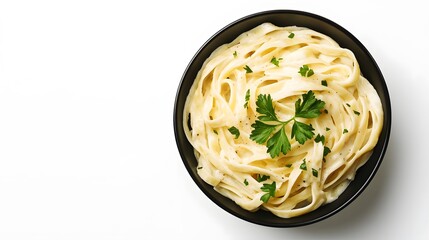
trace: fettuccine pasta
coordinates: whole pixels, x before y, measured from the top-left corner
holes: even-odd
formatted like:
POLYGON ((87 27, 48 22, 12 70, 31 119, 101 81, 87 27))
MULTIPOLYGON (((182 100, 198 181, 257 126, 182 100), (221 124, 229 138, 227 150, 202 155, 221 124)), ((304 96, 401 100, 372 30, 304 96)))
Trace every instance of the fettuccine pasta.
POLYGON ((261 208, 283 218, 298 216, 312 211, 324 204, 334 201, 347 187, 354 177, 358 168, 368 160, 381 132, 383 120, 383 111, 379 96, 367 79, 361 75, 358 63, 352 51, 341 47, 330 37, 307 28, 293 26, 279 27, 269 23, 265 23, 243 34, 230 43, 225 44, 216 49, 204 63, 195 80, 185 103, 183 123, 187 138, 194 148, 198 166, 197 172, 204 181, 213 186, 216 191, 230 199, 246 210, 255 211, 261 208), (250 137, 255 122, 259 115, 256 102, 260 94, 269 94, 272 98, 274 109, 279 119, 287 120, 294 116, 295 102, 310 90, 325 104, 320 116, 316 118, 302 120, 314 129, 314 137, 301 144, 290 136, 292 125, 286 125, 285 131, 290 141, 291 149, 287 153, 272 157, 267 151, 267 146, 253 141, 250 137), (267 193, 263 184, 275 186, 274 193, 266 202, 261 200, 267 193), (300 74, 300 69, 304 65, 314 73, 306 75, 300 74), (231 133, 232 126, 238 131, 239 135, 231 133), (315 141, 316 136, 323 137, 323 141, 315 141))

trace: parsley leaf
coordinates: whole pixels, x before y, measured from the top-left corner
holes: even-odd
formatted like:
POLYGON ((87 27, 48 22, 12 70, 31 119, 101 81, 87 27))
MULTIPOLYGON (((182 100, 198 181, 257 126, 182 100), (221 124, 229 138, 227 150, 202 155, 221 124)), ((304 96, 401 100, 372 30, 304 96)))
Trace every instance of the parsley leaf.
POLYGON ((272 99, 270 95, 260 94, 257 99, 256 103, 257 107, 256 111, 260 114, 257 118, 259 118, 251 126, 253 129, 250 135, 250 139, 260 144, 266 143, 267 148, 267 152, 273 158, 280 155, 280 153, 287 154, 291 149, 291 145, 287 135, 286 134, 286 125, 293 120, 293 123, 291 134, 291 139, 295 138, 300 144, 304 144, 306 140, 311 139, 314 135, 314 129, 310 124, 306 124, 297 120, 296 118, 316 118, 321 114, 321 110, 324 106, 325 102, 315 98, 314 93, 310 90, 299 99, 295 103, 295 115, 287 121, 280 121, 276 115, 272 99))
POLYGON ((262 121, 279 121, 277 117, 274 109, 272 100, 271 95, 259 94, 258 98, 256 103, 257 107, 256 111, 262 116, 258 116, 258 119, 262 121))
POLYGON ((292 38, 290 39, 294 38, 295 34, 292 32, 291 32, 288 37, 288 38, 292 38))
POLYGON ((248 186, 249 183, 248 183, 247 179, 244 179, 244 182, 243 182, 245 186, 248 186))
POLYGON ((278 67, 279 67, 279 64, 282 59, 283 61, 283 58, 278 58, 278 59, 274 57, 271 59, 271 63, 278 67))
POLYGON ((237 51, 234 51, 233 56, 236 57, 237 57, 238 53, 237 55, 237 51))
POLYGON ((276 182, 272 182, 271 184, 262 184, 264 185, 260 188, 263 192, 267 192, 265 194, 261 196, 260 200, 264 202, 265 203, 267 203, 270 198, 270 197, 274 197, 275 195, 276 186, 276 182))
POLYGON ((275 130, 277 126, 278 125, 272 125, 266 124, 262 122, 257 120, 254 124, 250 125, 255 129, 251 132, 250 139, 253 140, 258 143, 261 144, 265 143, 271 135, 275 130))
POLYGON ((318 117, 321 113, 321 109, 324 107, 325 103, 321 100, 315 98, 314 94, 311 90, 307 93, 302 95, 303 96, 303 100, 301 105, 301 99, 298 99, 295 103, 295 115, 296 117, 309 118, 314 118, 318 117))
POLYGON ((253 73, 253 70, 247 65, 246 64, 244 68, 246 71, 246 73, 253 73))
POLYGON ((245 99, 244 108, 247 108, 248 106, 248 102, 250 98, 250 90, 249 88, 246 92, 245 99))
POLYGON ((231 134, 235 135, 235 139, 236 139, 240 136, 240 132, 238 128, 237 130, 237 128, 233 126, 228 129, 228 130, 231 134))
POLYGON ((300 69, 298 73, 302 74, 300 75, 304 77, 309 77, 313 75, 314 73, 314 71, 307 66, 309 65, 302 65, 304 66, 300 67, 300 69))
POLYGON ((291 138, 294 138, 295 136, 296 140, 301 144, 304 144, 306 140, 310 139, 314 136, 313 127, 304 123, 296 121, 295 121, 293 125, 292 130, 291 138))
MULTIPOLYGON (((277 156, 280 155, 280 151, 284 154, 291 150, 291 145, 285 133, 284 124, 283 127, 268 140, 267 143, 268 151, 272 159, 273 158, 277 156)), ((292 139, 293 137, 293 131, 292 133, 292 139)), ((303 143, 300 142, 302 145, 303 143)))

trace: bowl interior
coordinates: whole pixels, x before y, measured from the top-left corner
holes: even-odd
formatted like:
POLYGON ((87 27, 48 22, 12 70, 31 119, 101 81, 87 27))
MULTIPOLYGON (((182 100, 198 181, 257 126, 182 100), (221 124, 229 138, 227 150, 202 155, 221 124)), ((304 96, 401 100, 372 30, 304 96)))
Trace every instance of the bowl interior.
POLYGON ((190 175, 201 190, 216 204, 228 212, 242 219, 256 224, 274 227, 294 227, 314 223, 333 215, 353 201, 365 188, 373 178, 381 163, 386 150, 390 134, 391 122, 391 113, 390 100, 386 84, 381 72, 375 61, 365 47, 349 32, 337 24, 328 19, 311 13, 292 10, 273 10, 253 14, 242 18, 226 26, 211 37, 197 52, 189 64, 182 77, 177 93, 174 108, 173 121, 177 146, 185 166, 190 175), (307 27, 330 36, 342 47, 350 49, 355 55, 360 65, 362 74, 370 81, 380 96, 384 112, 384 119, 383 128, 378 142, 368 162, 358 170, 355 179, 343 193, 333 202, 325 205, 314 211, 301 216, 286 219, 277 217, 271 213, 263 210, 252 212, 246 211, 227 198, 219 194, 199 177, 196 171, 197 163, 192 147, 186 138, 182 124, 184 103, 195 78, 203 63, 215 49, 221 45, 232 41, 241 34, 265 22, 270 22, 278 26, 295 26, 307 27))

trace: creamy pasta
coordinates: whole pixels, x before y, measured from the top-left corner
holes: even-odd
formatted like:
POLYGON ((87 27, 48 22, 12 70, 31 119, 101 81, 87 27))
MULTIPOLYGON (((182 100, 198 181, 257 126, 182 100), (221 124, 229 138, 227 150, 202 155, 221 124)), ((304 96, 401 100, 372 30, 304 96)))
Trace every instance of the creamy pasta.
POLYGON ((216 191, 230 199, 246 210, 255 211, 261 208, 283 218, 298 216, 312 211, 324 204, 335 201, 353 179, 358 168, 366 162, 378 140, 382 128, 383 112, 379 96, 367 79, 361 75, 359 65, 353 53, 349 50, 341 47, 330 37, 310 29, 296 26, 279 27, 269 23, 264 23, 249 31, 242 34, 231 43, 225 44, 216 49, 204 63, 191 88, 185 104, 183 122, 186 135, 193 147, 198 164, 197 172, 204 181, 213 186, 216 191), (296 108, 295 103, 309 91, 313 92, 315 97, 325 103, 319 117, 300 120, 313 128, 314 136, 302 144, 291 136, 292 124, 285 125, 285 132, 290 142, 290 150, 273 157, 267 150, 266 144, 261 144, 251 139, 254 123, 258 120, 257 101, 261 94, 270 95, 276 113, 279 119, 286 120, 294 116, 296 108), (306 67, 313 74, 300 74, 301 67, 306 67), (269 186, 274 187, 271 197, 265 198, 269 186))

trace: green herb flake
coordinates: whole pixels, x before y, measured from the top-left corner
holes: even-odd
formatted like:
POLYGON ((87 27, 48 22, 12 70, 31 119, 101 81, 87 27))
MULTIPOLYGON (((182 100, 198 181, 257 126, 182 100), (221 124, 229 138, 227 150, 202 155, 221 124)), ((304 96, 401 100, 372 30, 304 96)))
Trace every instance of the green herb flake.
POLYGON ((324 146, 324 150, 323 155, 324 157, 330 153, 331 151, 329 147, 324 146))
POLYGON ((360 112, 359 112, 355 110, 352 111, 358 116, 360 115, 360 112))
POLYGON ((250 98, 250 90, 249 88, 246 92, 245 99, 244 108, 247 108, 248 106, 248 102, 250 98))
POLYGON ((237 51, 234 51, 233 56, 236 57, 238 56, 237 51))
POLYGON ((318 177, 318 170, 317 170, 313 168, 312 169, 312 173, 314 177, 318 177))
POLYGON ((330 128, 328 127, 325 128, 326 131, 330 131, 330 128))
POLYGON ((249 183, 248 183, 247 179, 244 179, 244 185, 247 186, 248 186, 249 183))
POLYGON ((322 85, 327 87, 328 85, 326 80, 322 80, 321 82, 321 86, 322 85))
POLYGON ((286 167, 289 168, 293 165, 291 164, 287 164, 286 167))
POLYGON ((294 38, 295 34, 292 32, 291 32, 288 37, 289 38, 291 39, 294 38))
POLYGON ((303 163, 300 165, 300 169, 307 171, 305 170, 307 170, 307 166, 306 161, 307 160, 303 159, 303 163))
POLYGON ((348 133, 348 129, 344 129, 343 132, 343 134, 348 133))
POLYGON ((270 62, 276 66, 279 67, 279 64, 282 59, 283 61, 283 58, 278 58, 278 59, 274 57, 273 57, 270 62))
POLYGON ((350 107, 352 106, 348 103, 345 104, 349 107, 350 107))
POLYGON ((213 131, 217 136, 218 134, 217 130, 213 130, 213 131))
POLYGON ((276 182, 272 182, 271 184, 262 184, 264 185, 260 188, 263 192, 267 192, 265 194, 261 196, 260 200, 264 202, 265 203, 267 203, 270 198, 270 197, 274 197, 275 195, 276 186, 276 182))
POLYGON ((314 73, 314 71, 307 66, 309 65, 303 65, 298 72, 299 74, 300 72, 301 76, 305 77, 309 77, 313 75, 314 73))
POLYGON ((246 71, 246 73, 253 73, 253 70, 247 65, 246 64, 244 68, 246 71))
POLYGON ((318 134, 315 139, 314 141, 317 143, 322 142, 323 146, 325 143, 325 136, 323 135, 318 134))
POLYGON ((228 130, 231 134, 235 135, 235 139, 236 139, 240 136, 240 132, 238 128, 237 130, 237 128, 233 126, 228 129, 228 130))
POLYGON ((259 182, 262 182, 267 180, 271 177, 270 176, 257 174, 257 179, 255 179, 259 182))

